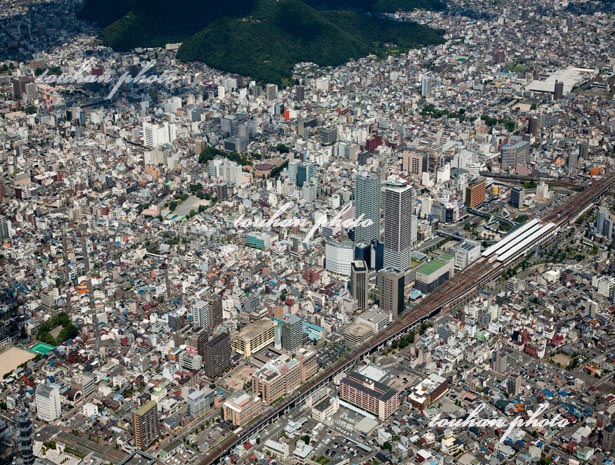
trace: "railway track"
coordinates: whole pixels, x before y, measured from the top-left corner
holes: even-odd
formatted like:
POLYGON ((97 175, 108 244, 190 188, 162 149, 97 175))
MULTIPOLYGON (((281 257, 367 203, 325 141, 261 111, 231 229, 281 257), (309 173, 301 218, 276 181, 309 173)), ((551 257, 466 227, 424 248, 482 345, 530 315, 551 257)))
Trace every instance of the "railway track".
MULTIPOLYGON (((376 337, 357 349, 347 358, 338 361, 301 387, 282 402, 261 416, 257 422, 238 432, 230 434, 225 440, 204 456, 199 465, 214 465, 234 446, 244 441, 279 417, 282 413, 291 408, 319 387, 328 382, 337 374, 352 366, 358 361, 443 311, 447 311, 470 297, 487 283, 495 279, 518 260, 523 253, 504 262, 491 262, 485 258, 481 258, 465 270, 451 278, 445 285, 436 290, 376 337)), ((550 213, 542 220, 556 223, 555 233, 574 221, 615 184, 615 175, 611 175, 593 184, 589 189, 576 195, 574 199, 550 213)), ((545 238, 538 238, 535 245, 541 242, 545 238)))
POLYGON ((480 176, 488 177, 501 182, 517 183, 527 181, 533 181, 538 182, 543 181, 547 184, 557 187, 563 187, 574 190, 581 190, 587 187, 583 184, 578 184, 571 181, 567 181, 549 176, 528 176, 512 175, 492 173, 487 171, 480 171, 480 176))

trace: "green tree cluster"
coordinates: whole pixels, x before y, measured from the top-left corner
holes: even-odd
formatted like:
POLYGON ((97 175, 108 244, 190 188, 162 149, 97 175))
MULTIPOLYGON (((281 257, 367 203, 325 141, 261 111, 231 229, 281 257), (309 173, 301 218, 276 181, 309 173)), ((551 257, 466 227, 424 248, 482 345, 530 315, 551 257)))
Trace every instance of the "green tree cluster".
MULTIPOLYGON (((62 74, 62 69, 58 66, 54 66, 47 68, 47 75, 56 75, 58 76, 62 74)), ((35 75, 38 76, 42 75, 45 71, 45 69, 43 68, 36 68, 35 71, 35 75)))
POLYGON ((419 328, 419 335, 423 335, 427 329, 433 326, 433 324, 431 323, 422 323, 420 327, 419 328))
POLYGON ((518 73, 523 73, 529 71, 530 68, 526 65, 516 62, 505 65, 504 69, 511 72, 518 73))
POLYGON ((413 343, 415 338, 415 334, 414 332, 410 332, 409 334, 399 339, 392 342, 391 346, 394 348, 404 349, 405 348, 409 345, 413 343))
POLYGON ((14 66, 10 67, 5 63, 0 66, 0 74, 11 74, 11 69, 14 69, 14 66))
POLYGON ((40 325, 38 332, 38 338, 40 341, 50 345, 57 345, 62 343, 79 335, 79 329, 75 326, 66 313, 62 312, 52 317, 52 318, 40 325), (59 333, 58 336, 54 338, 51 331, 57 327, 62 325, 62 329, 59 333))
POLYGON ((288 161, 284 161, 281 165, 275 167, 271 170, 270 175, 271 178, 277 178, 282 171, 288 166, 288 161))
POLYGON ((243 166, 247 166, 252 165, 251 157, 247 154, 240 154, 236 152, 226 152, 222 150, 217 149, 213 147, 207 147, 202 150, 198 162, 202 164, 206 163, 216 158, 216 156, 220 156, 226 158, 239 164, 243 166))
POLYGON ((426 116, 431 116, 437 119, 441 118, 442 116, 446 116, 452 119, 457 119, 463 122, 464 120, 473 121, 477 118, 473 117, 468 117, 465 113, 464 109, 454 112, 444 109, 438 109, 432 104, 426 104, 421 111, 421 115, 426 116))
POLYGON ((490 127, 497 125, 497 124, 502 125, 510 132, 514 131, 516 126, 515 122, 510 120, 504 119, 499 119, 485 115, 484 115, 480 118, 490 127))
POLYGON ((520 224, 525 223, 529 220, 529 216, 527 215, 520 215, 515 218, 515 221, 520 224))
POLYGON ((197 195, 203 191, 203 187, 202 183, 194 183, 189 185, 189 192, 194 195, 197 195))
POLYGON ((281 153, 288 153, 290 152, 290 148, 284 144, 280 143, 276 145, 276 150, 281 153))

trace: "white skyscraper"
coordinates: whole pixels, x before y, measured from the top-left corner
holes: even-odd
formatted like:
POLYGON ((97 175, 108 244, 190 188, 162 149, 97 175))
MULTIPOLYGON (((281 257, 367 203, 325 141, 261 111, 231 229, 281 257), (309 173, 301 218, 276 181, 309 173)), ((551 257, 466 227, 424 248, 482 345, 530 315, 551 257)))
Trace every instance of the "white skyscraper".
POLYGON ((217 179, 221 178, 222 180, 230 185, 238 185, 242 183, 243 177, 243 173, 242 166, 231 160, 221 158, 217 158, 208 162, 208 174, 213 179, 217 179))
POLYGON ((241 185, 243 178, 243 173, 242 166, 233 161, 225 160, 224 166, 223 177, 224 181, 232 185, 241 185))
POLYGON ((193 324, 195 328, 209 328, 209 305, 206 301, 198 300, 193 306, 192 310, 193 320, 193 324))
POLYGON ((157 147, 172 143, 176 138, 176 125, 165 122, 161 125, 147 122, 143 122, 143 144, 148 147, 157 147))
POLYGON ((421 79, 421 96, 424 97, 429 97, 431 94, 433 82, 433 77, 429 75, 424 75, 421 79))
POLYGON ((179 108, 182 108, 182 99, 179 97, 171 97, 165 102, 164 102, 162 106, 166 113, 174 114, 179 108))
POLYGON ((303 199, 307 202, 312 202, 316 200, 317 194, 317 187, 313 184, 309 183, 311 184, 304 184, 304 185, 302 189, 302 195, 303 199))
POLYGON ((350 277, 351 273, 351 264, 353 260, 354 247, 352 242, 348 241, 343 242, 339 242, 332 240, 326 240, 325 245, 326 266, 326 270, 335 274, 350 277))
POLYGON ((59 388, 53 385, 43 384, 39 384, 36 389, 36 399, 37 417, 41 420, 51 422, 55 420, 61 416, 61 402, 59 388))

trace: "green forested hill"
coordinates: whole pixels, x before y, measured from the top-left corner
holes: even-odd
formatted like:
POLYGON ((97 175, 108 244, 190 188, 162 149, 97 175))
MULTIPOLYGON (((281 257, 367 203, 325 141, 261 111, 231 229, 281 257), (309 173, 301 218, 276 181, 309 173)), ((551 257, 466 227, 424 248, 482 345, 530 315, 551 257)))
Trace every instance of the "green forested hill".
POLYGON ((442 42, 441 33, 413 23, 403 23, 375 17, 370 13, 418 7, 442 8, 443 4, 438 0, 234 0, 224 2, 205 0, 86 0, 81 16, 106 27, 99 33, 103 42, 117 50, 127 50, 140 46, 160 46, 170 42, 184 42, 178 53, 179 60, 200 61, 222 70, 250 76, 265 82, 281 82, 290 76, 293 67, 297 62, 310 61, 325 66, 341 64, 351 58, 357 58, 372 53, 383 54, 391 43, 401 49, 442 42))

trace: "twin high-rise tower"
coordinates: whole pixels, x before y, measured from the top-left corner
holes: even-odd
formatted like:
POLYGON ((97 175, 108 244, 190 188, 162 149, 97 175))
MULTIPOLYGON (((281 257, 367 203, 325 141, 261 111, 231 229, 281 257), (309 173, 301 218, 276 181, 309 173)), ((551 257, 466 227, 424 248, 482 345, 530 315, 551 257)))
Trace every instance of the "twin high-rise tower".
MULTIPOLYGON (((415 200, 414 189, 404 181, 400 179, 387 182, 384 191, 384 268, 402 272, 410 269, 413 240, 416 234, 412 231, 416 226, 413 222, 413 211, 415 200)), ((356 174, 355 185, 355 219, 371 220, 371 226, 358 226, 355 230, 355 244, 365 243, 370 244, 380 238, 380 216, 383 200, 381 181, 378 174, 363 171, 356 174)))
MULTIPOLYGON (((358 226, 355 230, 355 243, 369 245, 380 239, 380 220, 381 210, 384 205, 384 254, 382 268, 379 274, 380 300, 380 309, 392 314, 394 320, 402 312, 405 304, 404 292, 405 272, 410 269, 412 248, 416 235, 417 224, 413 219, 415 196, 414 189, 402 179, 388 180, 383 189, 379 175, 362 171, 357 174, 355 181, 355 219, 371 220, 372 224, 368 227, 358 226)), ((351 284, 352 295, 357 299, 362 310, 368 309, 367 290, 368 278, 367 269, 363 260, 357 260, 352 263, 351 284)))

